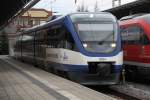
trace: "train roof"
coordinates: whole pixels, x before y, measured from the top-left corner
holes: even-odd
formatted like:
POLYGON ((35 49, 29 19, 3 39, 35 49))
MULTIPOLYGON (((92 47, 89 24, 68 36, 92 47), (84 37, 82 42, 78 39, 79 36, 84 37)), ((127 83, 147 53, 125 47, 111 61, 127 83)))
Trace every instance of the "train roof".
MULTIPOLYGON (((22 30, 23 34, 25 33, 25 34, 29 32, 34 32, 34 30, 40 30, 42 28, 46 28, 51 25, 53 24, 62 23, 67 15, 68 16, 75 14, 88 14, 89 13, 93 14, 96 12, 75 12, 77 13, 73 13, 67 14, 63 16, 58 17, 43 24, 35 26, 31 28, 29 28, 22 30)), ((108 14, 112 16, 113 16, 111 13, 107 12, 98 12, 95 14, 108 14)))
POLYGON ((40 30, 42 28, 46 28, 50 25, 59 23, 63 22, 63 21, 65 17, 66 16, 62 16, 58 18, 57 18, 43 24, 35 26, 34 27, 23 30, 23 33, 33 32, 35 30, 40 30))
POLYGON ((122 19, 118 21, 121 26, 124 25, 136 23, 138 23, 136 22, 140 23, 138 22, 143 23, 143 21, 149 24, 150 26, 150 14, 135 14, 137 15, 132 15, 128 17, 129 16, 122 18, 122 19))
POLYGON ((135 14, 128 16, 122 17, 120 20, 120 21, 132 19, 150 19, 150 14, 146 13, 138 13, 140 14, 135 14))

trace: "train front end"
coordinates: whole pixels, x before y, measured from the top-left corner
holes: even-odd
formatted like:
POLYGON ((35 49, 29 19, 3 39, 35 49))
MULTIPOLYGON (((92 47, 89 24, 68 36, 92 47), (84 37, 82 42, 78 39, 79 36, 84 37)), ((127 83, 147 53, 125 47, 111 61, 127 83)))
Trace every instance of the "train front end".
POLYGON ((70 17, 72 24, 67 24, 70 29, 70 31, 75 42, 76 48, 77 48, 77 52, 73 54, 74 53, 69 54, 73 57, 77 59, 71 62, 75 63, 71 65, 77 65, 73 68, 78 70, 70 72, 71 77, 76 81, 82 84, 87 85, 106 85, 117 84, 119 81, 122 68, 123 60, 123 56, 121 46, 121 40, 119 32, 119 27, 116 18, 112 15, 108 13, 79 13, 75 14, 71 14, 70 17))

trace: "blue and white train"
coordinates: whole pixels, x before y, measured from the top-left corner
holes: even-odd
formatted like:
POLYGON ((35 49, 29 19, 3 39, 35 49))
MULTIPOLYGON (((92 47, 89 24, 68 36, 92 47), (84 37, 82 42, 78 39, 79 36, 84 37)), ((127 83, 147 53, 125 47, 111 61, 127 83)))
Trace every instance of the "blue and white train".
POLYGON ((61 75, 66 76, 72 80, 86 85, 108 85, 115 84, 119 83, 123 60, 123 56, 121 46, 121 40, 119 32, 119 27, 116 18, 112 14, 104 12, 96 13, 92 13, 86 12, 88 13, 75 13, 69 14, 65 16, 57 18, 42 25, 31 28, 26 30, 19 34, 16 41, 15 50, 15 57, 24 61, 32 63, 45 69, 61 75))

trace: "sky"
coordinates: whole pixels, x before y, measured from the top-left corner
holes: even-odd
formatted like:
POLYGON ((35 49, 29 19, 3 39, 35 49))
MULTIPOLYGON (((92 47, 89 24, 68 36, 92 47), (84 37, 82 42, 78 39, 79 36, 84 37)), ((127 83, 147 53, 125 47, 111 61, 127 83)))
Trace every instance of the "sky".
MULTIPOLYGON (((63 14, 63 15, 68 13, 75 12, 76 12, 77 7, 83 3, 85 3, 83 4, 87 7, 89 11, 94 11, 94 7, 96 3, 96 1, 97 1, 97 4, 99 8, 99 10, 105 10, 111 8, 112 8, 112 0, 80 0, 76 0, 77 1, 75 4, 75 0, 41 0, 41 1, 36 4, 33 8, 43 8, 50 11, 52 10, 56 15, 63 14)), ((121 0, 121 3, 122 5, 130 2, 137 1, 135 0, 121 0)))

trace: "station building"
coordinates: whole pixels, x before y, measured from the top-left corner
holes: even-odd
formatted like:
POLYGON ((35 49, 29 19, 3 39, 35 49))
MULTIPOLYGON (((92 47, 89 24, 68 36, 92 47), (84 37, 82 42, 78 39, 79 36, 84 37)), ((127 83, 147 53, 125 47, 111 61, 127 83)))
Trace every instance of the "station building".
POLYGON ((51 15, 52 17, 52 12, 50 11, 48 11, 44 9, 37 9, 33 8, 29 10, 20 16, 19 16, 12 22, 8 25, 2 30, 0 32, 0 54, 8 54, 8 53, 13 56, 14 52, 13 54, 13 48, 15 41, 16 36, 18 31, 22 30, 20 29, 28 28, 38 25, 39 25, 46 22, 51 15))

